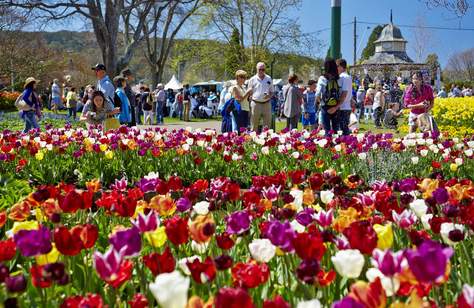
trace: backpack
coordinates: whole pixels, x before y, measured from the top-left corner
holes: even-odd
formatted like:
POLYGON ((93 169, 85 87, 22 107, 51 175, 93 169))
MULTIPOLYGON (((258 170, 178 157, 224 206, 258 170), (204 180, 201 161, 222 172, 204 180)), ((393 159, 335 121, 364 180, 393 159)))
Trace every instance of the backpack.
POLYGON ((327 83, 326 88, 322 98, 322 105, 328 107, 332 107, 337 105, 339 100, 340 94, 339 95, 340 89, 340 87, 336 79, 331 79, 327 81, 327 83))
POLYGON ((114 96, 113 100, 114 106, 116 109, 117 107, 120 108, 120 112, 122 109, 122 102, 118 94, 116 93, 118 92, 114 92, 114 96))

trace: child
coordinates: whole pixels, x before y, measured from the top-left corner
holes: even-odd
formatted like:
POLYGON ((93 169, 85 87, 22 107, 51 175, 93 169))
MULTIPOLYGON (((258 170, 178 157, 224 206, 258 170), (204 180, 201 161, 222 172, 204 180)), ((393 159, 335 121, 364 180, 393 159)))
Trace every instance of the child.
POLYGON ((385 127, 391 129, 398 131, 398 122, 397 118, 401 115, 402 112, 399 109, 398 103, 391 103, 390 105, 389 103, 389 108, 386 112, 384 116, 383 122, 385 127))
POLYGON ((315 80, 308 80, 308 89, 304 92, 303 97, 304 101, 302 111, 302 120, 303 128, 309 131, 314 130, 318 121, 317 116, 318 110, 316 100, 316 86, 317 84, 315 80))
POLYGON ((78 100, 76 92, 75 94, 75 89, 73 86, 68 92, 66 98, 66 106, 68 110, 68 116, 70 119, 72 115, 74 121, 76 121, 77 109, 77 100, 78 100))

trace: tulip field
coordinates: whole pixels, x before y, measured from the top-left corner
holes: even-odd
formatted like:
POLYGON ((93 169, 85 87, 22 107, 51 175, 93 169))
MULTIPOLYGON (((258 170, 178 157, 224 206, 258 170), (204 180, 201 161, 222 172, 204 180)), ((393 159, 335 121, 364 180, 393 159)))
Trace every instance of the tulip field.
POLYGON ((96 128, 51 128, 26 134, 5 130, 0 133, 0 307, 58 307, 267 308, 315 308, 319 307, 358 308, 474 307, 474 137, 450 138, 446 135, 412 134, 401 138, 388 134, 364 134, 326 137, 320 132, 292 131, 233 134, 220 134, 211 130, 167 130, 161 127, 145 129, 123 127, 106 132, 96 128))

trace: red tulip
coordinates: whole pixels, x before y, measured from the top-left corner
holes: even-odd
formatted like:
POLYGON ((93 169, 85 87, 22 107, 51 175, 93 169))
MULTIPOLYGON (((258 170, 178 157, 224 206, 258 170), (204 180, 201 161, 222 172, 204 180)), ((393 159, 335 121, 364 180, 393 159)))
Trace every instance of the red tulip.
POLYGON ((258 265, 255 261, 248 263, 237 263, 232 269, 232 276, 234 281, 234 285, 241 287, 248 288, 255 288, 264 283, 268 280, 270 273, 268 266, 264 263, 258 265))
POLYGON ((188 221, 184 218, 180 218, 179 216, 175 216, 165 221, 165 232, 168 238, 174 245, 178 246, 187 242, 189 237, 188 221))
POLYGON ((92 224, 83 224, 85 225, 80 225, 76 226, 71 229, 71 233, 75 236, 76 236, 81 240, 83 247, 83 248, 88 249, 93 247, 98 237, 98 227, 92 224))
POLYGON ((204 260, 206 261, 202 262, 198 259, 196 259, 192 262, 187 262, 186 264, 189 269, 194 280, 199 283, 205 283, 214 280, 216 273, 216 267, 212 258, 208 257, 204 260))
POLYGON ((12 237, 9 239, 2 241, 0 241, 0 262, 8 261, 14 258, 16 254, 16 246, 14 241, 12 237))
POLYGON ((290 304, 285 301, 280 295, 276 295, 273 300, 265 300, 263 304, 262 308, 289 308, 291 307, 290 304))
POLYGON ((147 308, 150 306, 148 306, 149 304, 147 299, 143 294, 139 293, 138 293, 134 295, 132 300, 128 301, 129 304, 131 308, 147 308))
POLYGON ((227 250, 233 247, 235 243, 232 239, 228 233, 225 232, 220 235, 216 235, 216 240, 218 247, 224 250, 227 250))
POLYGON ((169 273, 174 271, 176 263, 174 258, 169 247, 168 246, 162 254, 152 253, 143 257, 143 261, 145 265, 150 269, 154 276, 164 273, 169 273))
POLYGON ((53 235, 54 240, 57 249, 62 255, 72 256, 76 255, 80 252, 83 247, 83 243, 76 230, 76 234, 67 229, 67 227, 61 226, 54 229, 53 235))
POLYGON ((97 294, 88 294, 84 297, 85 296, 73 296, 66 298, 63 302, 60 307, 63 308, 81 308, 85 307, 92 308, 103 308, 105 307, 102 298, 97 294))
POLYGON ((360 250, 363 254, 371 255, 373 250, 377 247, 377 242, 378 240, 377 235, 370 222, 366 221, 358 221, 351 223, 351 225, 343 231, 349 242, 351 248, 360 250))
POLYGON ((297 233, 295 238, 292 241, 296 253, 302 260, 309 259, 314 259, 321 260, 325 252, 326 248, 324 244, 323 240, 318 231, 313 233, 303 232, 305 233, 297 233))
POLYGON ((32 284, 37 288, 47 288, 51 286, 52 284, 52 279, 46 275, 44 275, 44 271, 43 268, 44 266, 35 265, 31 267, 30 272, 32 280, 32 284))
POLYGON ((253 308, 255 307, 250 296, 249 295, 246 290, 239 288, 235 288, 237 289, 225 287, 219 290, 216 296, 215 303, 215 308, 253 308))

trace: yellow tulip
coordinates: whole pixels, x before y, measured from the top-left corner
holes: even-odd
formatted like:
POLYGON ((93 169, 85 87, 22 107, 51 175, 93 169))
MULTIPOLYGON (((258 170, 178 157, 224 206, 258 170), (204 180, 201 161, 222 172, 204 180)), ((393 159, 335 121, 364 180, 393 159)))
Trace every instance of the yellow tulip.
POLYGON ((115 156, 114 155, 113 151, 112 151, 109 150, 105 152, 105 156, 107 159, 111 159, 115 156))
POLYGON ((43 160, 44 156, 44 153, 41 151, 40 151, 35 154, 35 158, 40 161, 43 160))
POLYGON ((450 169, 452 172, 456 172, 458 169, 458 165, 454 163, 451 163, 450 165, 450 169))
POLYGON ((100 146, 99 147, 102 152, 105 152, 108 148, 107 144, 100 144, 100 146))
POLYGON ((158 248, 163 246, 167 240, 167 236, 165 232, 165 228, 166 227, 162 226, 151 232, 145 232, 144 235, 145 239, 149 242, 152 247, 158 248))
POLYGON ((392 225, 390 224, 385 225, 375 224, 374 225, 373 227, 378 237, 377 248, 384 250, 392 247, 393 243, 394 236, 393 235, 392 225))
POLYGON ((36 259, 36 263, 39 265, 43 265, 51 263, 55 263, 58 259, 60 254, 58 250, 56 248, 54 243, 52 243, 52 250, 48 253, 43 255, 39 255, 35 257, 36 259))
POLYGON ((16 234, 18 231, 23 230, 35 230, 39 228, 39 224, 38 221, 26 221, 22 222, 14 222, 13 226, 11 230, 13 234, 16 234))

